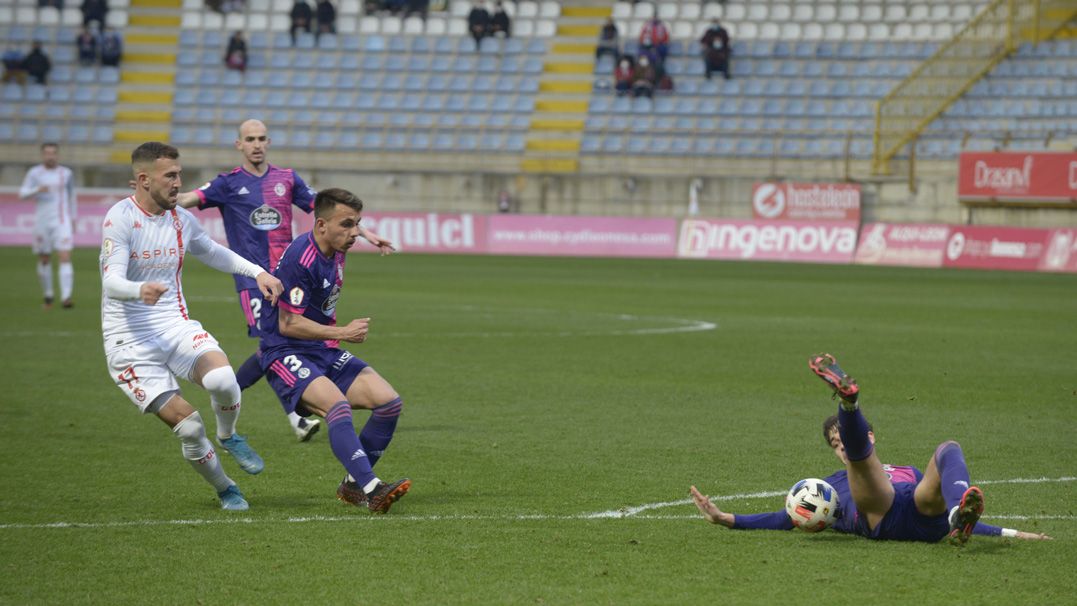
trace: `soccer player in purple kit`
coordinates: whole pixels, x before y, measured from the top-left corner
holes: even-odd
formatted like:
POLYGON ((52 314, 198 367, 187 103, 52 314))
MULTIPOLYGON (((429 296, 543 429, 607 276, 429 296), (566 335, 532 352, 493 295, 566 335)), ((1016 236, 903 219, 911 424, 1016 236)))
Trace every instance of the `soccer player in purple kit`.
MULTIPOLYGON (((243 156, 243 165, 223 174, 196 190, 179 195, 179 205, 187 208, 196 207, 200 209, 219 208, 221 213, 230 248, 251 262, 270 268, 275 267, 282 253, 292 241, 292 205, 307 213, 312 212, 315 193, 294 170, 269 165, 266 155, 271 142, 266 125, 259 120, 248 119, 239 126, 235 147, 243 156)), ((248 335, 253 338, 260 337, 260 320, 264 311, 262 296, 251 279, 237 275, 235 282, 248 328, 248 335)), ((236 372, 241 389, 247 389, 263 376, 260 352, 254 352, 236 372)), ((299 441, 308 441, 319 430, 319 421, 291 413, 287 417, 299 441)), ((360 235, 379 249, 384 256, 395 250, 390 242, 362 228, 360 235)))
MULTIPOLYGON (((960 444, 952 440, 938 445, 925 473, 914 467, 883 465, 874 450, 874 434, 858 405, 859 387, 853 378, 845 374, 830 354, 819 354, 808 360, 811 370, 829 385, 841 399, 837 415, 824 421, 823 432, 827 442, 846 468, 824 479, 838 492, 841 514, 832 528, 839 532, 855 534, 872 539, 936 542, 947 536, 952 544, 964 545, 973 534, 1031 539, 1050 539, 1047 535, 991 526, 978 521, 984 509, 984 495, 978 487, 970 485, 970 477, 960 444)), ((735 529, 763 529, 786 530, 794 527, 785 510, 768 513, 743 515, 723 512, 693 485, 690 491, 696 506, 709 522, 735 529)))
POLYGON ((370 318, 354 319, 342 326, 337 324, 336 309, 343 283, 346 254, 359 236, 363 202, 347 190, 332 188, 319 192, 314 201, 315 223, 312 231, 301 235, 283 252, 274 274, 281 280, 284 292, 276 307, 269 307, 261 328, 262 365, 270 384, 288 413, 315 414, 326 419, 331 449, 348 473, 337 489, 338 499, 383 514, 410 489, 411 481, 406 478, 385 484, 372 471, 391 441, 403 404, 396 390, 368 364, 339 347, 339 342, 364 343, 369 330, 370 318), (352 417, 353 408, 371 409, 372 413, 358 436, 355 432, 352 417))

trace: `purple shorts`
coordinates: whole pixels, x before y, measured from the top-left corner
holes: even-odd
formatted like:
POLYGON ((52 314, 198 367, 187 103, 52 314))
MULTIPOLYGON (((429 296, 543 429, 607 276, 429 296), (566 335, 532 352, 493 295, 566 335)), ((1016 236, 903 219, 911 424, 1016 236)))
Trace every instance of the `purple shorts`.
POLYGON ((895 491, 894 500, 888 512, 874 530, 869 529, 866 517, 858 512, 854 524, 855 533, 871 539, 930 542, 936 542, 948 535, 950 529, 947 515, 925 516, 916 509, 914 498, 916 484, 908 483, 893 484, 895 491))
POLYGON ((270 386, 278 396, 286 412, 295 412, 303 416, 309 416, 310 412, 301 402, 302 395, 312 381, 323 376, 331 380, 345 395, 359 373, 369 365, 346 350, 333 348, 319 350, 305 351, 281 355, 272 359, 263 356, 262 365, 270 386))

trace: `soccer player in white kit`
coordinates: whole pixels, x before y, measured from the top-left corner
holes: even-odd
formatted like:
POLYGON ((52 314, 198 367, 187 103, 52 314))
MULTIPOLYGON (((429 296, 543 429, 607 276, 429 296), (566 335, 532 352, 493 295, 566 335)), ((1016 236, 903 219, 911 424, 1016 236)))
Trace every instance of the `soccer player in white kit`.
POLYGON ((64 308, 72 308, 73 272, 70 255, 73 244, 73 222, 77 212, 77 201, 74 189, 73 174, 70 168, 59 165, 59 147, 57 143, 47 142, 41 145, 42 163, 34 166, 26 174, 19 192, 20 199, 34 198, 36 202, 36 216, 33 245, 33 252, 38 255, 37 274, 43 291, 45 308, 51 307, 54 297, 51 263, 52 252, 56 250, 59 261, 59 278, 62 304, 64 308))
POLYGON ((216 418, 218 444, 235 457, 243 470, 254 475, 264 469, 263 461, 235 431, 242 396, 233 370, 216 340, 188 315, 181 277, 184 256, 188 251, 215 270, 252 277, 273 305, 282 291, 281 282, 265 270, 212 240, 189 211, 176 207, 182 175, 178 150, 166 144, 148 141, 131 153, 136 193, 112 206, 104 219, 101 255, 102 295, 102 326, 107 363, 114 382, 143 413, 155 413, 180 439, 184 457, 216 490, 224 510, 247 510, 248 504, 234 482, 226 475, 208 438, 200 414, 182 397, 176 377, 181 377, 208 390, 216 418))

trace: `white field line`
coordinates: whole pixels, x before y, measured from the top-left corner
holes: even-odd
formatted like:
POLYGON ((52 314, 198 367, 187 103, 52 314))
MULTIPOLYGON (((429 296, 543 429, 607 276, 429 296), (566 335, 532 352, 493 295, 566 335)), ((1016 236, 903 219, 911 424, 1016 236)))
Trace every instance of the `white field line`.
MULTIPOLYGON (((117 521, 109 522, 57 522, 37 524, 0 524, 0 530, 102 529, 140 527, 240 525, 335 523, 447 522, 462 521, 591 521, 615 518, 610 517, 598 518, 585 514, 565 515, 526 514, 518 515, 400 515, 376 516, 360 514, 349 516, 315 516, 257 519, 249 518, 194 519, 117 521)), ((1041 515, 1001 514, 992 516, 987 514, 982 519, 1015 520, 1051 520, 1072 521, 1077 520, 1077 515, 1041 515)), ((635 515, 632 519, 664 521, 700 520, 699 515, 635 515)))
MULTIPOLYGON (((464 332, 439 331, 429 332, 379 332, 374 337, 395 338, 503 338, 526 337, 557 337, 561 338, 591 336, 631 336, 699 332, 716 330, 717 324, 706 321, 680 318, 649 316, 635 316, 624 314, 597 314, 587 314, 596 317, 613 318, 620 322, 659 323, 673 324, 669 326, 639 328, 621 328, 611 327, 605 330, 568 330, 544 332, 538 331, 486 331, 464 332)), ((27 331, 0 331, 0 338, 71 338, 77 336, 100 335, 98 331, 27 331)))
MULTIPOLYGON (((690 498, 673 501, 647 504, 593 513, 584 515, 595 518, 620 518, 633 516, 649 510, 690 504, 694 501, 690 498)), ((1018 478, 998 480, 986 480, 977 482, 973 484, 1026 484, 1071 482, 1076 481, 1077 477, 1069 476, 1064 476, 1057 478, 1018 478)), ((717 496, 711 496, 711 500, 723 501, 744 499, 773 497, 785 495, 787 491, 767 491, 762 492, 717 496)))
MULTIPOLYGON (((95 529, 134 527, 235 525, 246 524, 287 524, 361 522, 379 523, 384 522, 497 521, 559 521, 615 519, 629 518, 651 520, 699 520, 699 515, 671 515, 639 514, 647 509, 690 504, 691 500, 686 499, 601 512, 559 515, 546 514, 464 515, 405 515, 373 516, 361 514, 346 516, 304 516, 259 518, 233 517, 214 519, 135 520, 125 521, 87 522, 63 521, 37 524, 23 523, 0 524, 0 530, 95 529)), ((1070 521, 1077 520, 1076 515, 1045 515, 1000 514, 983 516, 985 519, 1012 520, 1057 520, 1070 521)), ((1018 484, 1071 482, 1077 479, 1069 476, 1057 478, 1021 478, 978 482, 980 484, 1018 484)), ((786 491, 764 491, 711 497, 714 500, 730 500, 760 498, 768 498, 783 495, 786 491)))

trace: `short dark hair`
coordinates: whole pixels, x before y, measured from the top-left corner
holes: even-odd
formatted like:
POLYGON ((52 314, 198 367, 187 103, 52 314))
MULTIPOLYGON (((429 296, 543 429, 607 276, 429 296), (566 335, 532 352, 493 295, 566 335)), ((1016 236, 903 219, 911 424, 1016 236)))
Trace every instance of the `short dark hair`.
POLYGON ((55 142, 50 141, 46 141, 41 144, 40 149, 42 152, 46 147, 51 147, 55 148, 59 151, 59 144, 55 142))
MULTIPOLYGON (((826 440, 829 446, 829 435, 832 430, 839 427, 839 423, 837 415, 830 415, 823 423, 823 435, 825 442, 826 440)), ((873 427, 870 422, 867 422, 868 430, 873 432, 873 427)))
POLYGON ((178 159, 180 154, 178 149, 168 144, 159 142, 146 142, 137 147, 131 154, 132 165, 143 163, 152 163, 159 158, 178 159))
POLYGON ((323 219, 331 215, 336 205, 341 204, 345 205, 357 212, 363 211, 363 202, 354 194, 347 190, 340 188, 329 188, 319 191, 316 196, 314 203, 315 217, 323 219))

